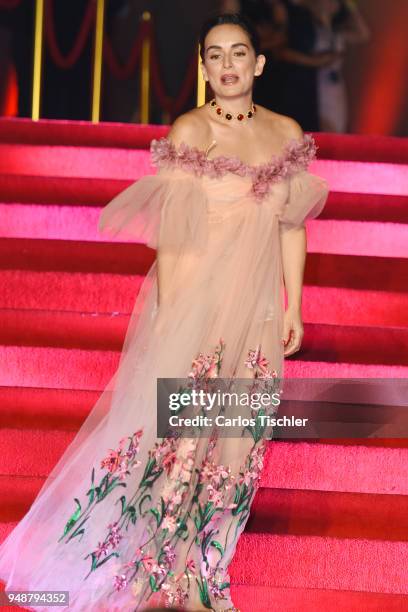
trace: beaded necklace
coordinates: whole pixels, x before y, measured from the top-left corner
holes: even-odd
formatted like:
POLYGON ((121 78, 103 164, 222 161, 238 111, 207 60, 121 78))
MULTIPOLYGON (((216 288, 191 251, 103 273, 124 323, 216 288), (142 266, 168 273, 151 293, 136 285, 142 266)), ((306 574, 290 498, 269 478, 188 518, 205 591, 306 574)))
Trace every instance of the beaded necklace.
MULTIPOLYGON (((233 115, 230 112, 226 113, 216 102, 214 97, 210 102, 210 107, 215 108, 216 113, 220 116, 224 116, 229 121, 233 119, 233 115)), ((256 107, 254 103, 252 103, 251 107, 252 108, 245 113, 246 114, 240 113, 236 116, 237 121, 242 121, 245 117, 252 118, 256 112, 256 107)))

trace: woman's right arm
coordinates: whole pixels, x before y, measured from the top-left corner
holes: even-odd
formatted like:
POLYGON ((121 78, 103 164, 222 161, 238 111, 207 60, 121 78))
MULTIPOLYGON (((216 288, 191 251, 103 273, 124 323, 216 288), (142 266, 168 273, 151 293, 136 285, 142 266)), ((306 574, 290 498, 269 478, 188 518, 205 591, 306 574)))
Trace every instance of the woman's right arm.
MULTIPOLYGON (((158 291, 158 305, 165 307, 174 288, 171 281, 175 266, 177 266, 177 254, 171 250, 162 251, 159 246, 157 250, 157 269, 158 291)), ((200 126, 198 120, 191 111, 178 117, 173 123, 166 137, 177 147, 182 143, 185 143, 194 146, 197 138, 200 134, 200 126)))

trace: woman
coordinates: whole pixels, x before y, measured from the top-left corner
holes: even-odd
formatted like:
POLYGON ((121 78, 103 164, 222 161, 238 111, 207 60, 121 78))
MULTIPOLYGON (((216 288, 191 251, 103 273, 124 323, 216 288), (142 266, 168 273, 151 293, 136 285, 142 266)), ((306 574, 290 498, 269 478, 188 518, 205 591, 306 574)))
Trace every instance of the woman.
POLYGON ((315 53, 337 53, 339 57, 329 64, 318 69, 317 95, 318 99, 319 127, 321 131, 343 133, 347 132, 349 127, 347 91, 343 73, 343 56, 350 44, 356 44, 368 41, 370 36, 368 28, 354 0, 322 0, 311 4, 310 8, 315 20, 316 37, 314 49, 315 53))
POLYGON ((348 130, 348 115, 345 83, 342 73, 343 58, 347 45, 368 41, 369 31, 354 0, 280 0, 280 11, 276 15, 285 34, 285 39, 282 45, 274 50, 274 55, 280 62, 275 74, 275 83, 279 91, 275 108, 295 118, 305 130, 343 132, 348 130))
POLYGON ((69 590, 70 610, 103 611, 141 610, 155 604, 175 605, 187 610, 236 610, 230 597, 228 567, 245 524, 258 483, 266 444, 266 427, 238 428, 239 443, 212 426, 208 435, 156 437, 156 378, 188 377, 193 389, 206 389, 218 376, 232 382, 241 378, 253 388, 270 389, 282 373, 283 358, 298 351, 302 342, 301 291, 306 242, 303 220, 319 215, 328 194, 326 182, 306 170, 316 151, 311 137, 304 136, 295 121, 252 104, 253 79, 262 73, 264 62, 255 30, 239 15, 220 15, 205 23, 201 37, 202 71, 213 90, 216 99, 177 118, 167 138, 151 141, 152 160, 159 169, 157 175, 144 177, 115 197, 102 211, 99 227, 109 235, 144 239, 158 250, 158 257, 148 273, 134 307, 118 370, 52 474, 28 513, 1 548, 0 577, 7 580, 7 588, 69 590), (288 293, 288 307, 284 313, 283 280, 288 293))

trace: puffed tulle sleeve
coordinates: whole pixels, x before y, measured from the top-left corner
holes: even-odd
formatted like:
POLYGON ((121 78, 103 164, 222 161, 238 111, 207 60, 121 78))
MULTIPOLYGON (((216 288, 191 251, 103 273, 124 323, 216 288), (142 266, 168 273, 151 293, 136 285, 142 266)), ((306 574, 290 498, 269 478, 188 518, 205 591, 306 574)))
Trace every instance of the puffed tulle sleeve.
POLYGON ((288 197, 281 210, 279 216, 279 225, 281 231, 304 226, 304 223, 309 219, 316 218, 322 211, 326 203, 329 191, 329 187, 326 180, 309 172, 308 170, 303 170, 292 175, 289 179, 289 186, 288 197))
POLYGON ((178 168, 160 168, 155 175, 146 175, 130 185, 109 202, 103 209, 98 219, 98 231, 113 239, 129 239, 145 243, 152 248, 170 252, 180 250, 181 245, 184 251, 203 251, 207 242, 207 198, 199 178, 178 168))

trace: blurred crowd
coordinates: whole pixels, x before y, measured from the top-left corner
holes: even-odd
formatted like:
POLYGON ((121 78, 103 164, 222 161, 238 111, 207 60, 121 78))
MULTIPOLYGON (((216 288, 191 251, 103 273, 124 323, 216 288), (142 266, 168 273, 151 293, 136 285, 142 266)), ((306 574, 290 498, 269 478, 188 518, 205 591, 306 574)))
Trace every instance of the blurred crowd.
POLYGON ((342 133, 348 131, 348 101, 343 69, 344 58, 349 45, 364 43, 370 39, 369 29, 354 0, 222 0, 221 7, 227 12, 243 12, 255 22, 261 38, 262 51, 267 59, 264 71, 255 86, 254 99, 260 104, 275 111, 295 118, 305 131, 325 131, 342 133))
MULTIPOLYGON (((259 32, 263 53, 267 59, 263 74, 255 80, 254 102, 295 118, 306 131, 347 132, 349 127, 347 89, 343 71, 345 55, 350 45, 363 43, 369 40, 370 32, 355 0, 202 0, 198 2, 150 0, 113 0, 107 1, 106 30, 112 41, 119 58, 125 61, 132 46, 142 10, 151 10, 155 23, 168 96, 177 95, 185 72, 186 56, 191 55, 201 22, 211 12, 243 12, 253 21, 259 32), (174 45, 174 32, 177 32, 177 45, 174 45)), ((55 66, 46 52, 44 57, 43 90, 41 116, 49 118, 90 119, 92 59, 92 37, 89 38, 75 66, 66 71, 55 66)), ((19 91, 18 112, 19 116, 30 116, 32 83, 33 11, 34 2, 23 2, 13 11, 0 10, 0 104, 3 96, 7 61, 13 61, 16 71, 19 91)), ((138 121, 137 96, 138 78, 116 83, 111 75, 105 73, 102 120, 138 121)), ((63 55, 68 53, 74 43, 89 0, 74 0, 68 2, 54 1, 54 16, 56 39, 63 55)), ((160 113, 152 104, 151 122, 160 122, 160 113)), ((193 91, 188 107, 195 103, 193 91)))

